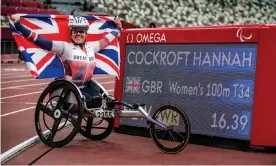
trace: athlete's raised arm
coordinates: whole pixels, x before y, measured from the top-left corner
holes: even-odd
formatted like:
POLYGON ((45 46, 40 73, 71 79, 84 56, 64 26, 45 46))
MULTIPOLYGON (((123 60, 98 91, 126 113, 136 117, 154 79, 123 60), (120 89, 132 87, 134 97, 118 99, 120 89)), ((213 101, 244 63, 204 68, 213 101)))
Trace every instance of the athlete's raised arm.
POLYGON ((36 44, 42 48, 47 50, 50 51, 54 52, 60 55, 63 54, 64 46, 65 43, 62 41, 53 41, 45 38, 38 34, 33 31, 32 31, 23 25, 19 22, 20 18, 15 16, 13 19, 15 27, 23 34, 23 36, 31 40, 36 44))
POLYGON ((122 27, 122 23, 121 23, 120 19, 115 19, 114 22, 117 26, 117 28, 111 31, 107 34, 101 39, 99 41, 91 42, 87 42, 92 45, 93 45, 95 53, 96 52, 98 52, 104 48, 112 42, 115 38, 115 37, 119 35, 122 27))

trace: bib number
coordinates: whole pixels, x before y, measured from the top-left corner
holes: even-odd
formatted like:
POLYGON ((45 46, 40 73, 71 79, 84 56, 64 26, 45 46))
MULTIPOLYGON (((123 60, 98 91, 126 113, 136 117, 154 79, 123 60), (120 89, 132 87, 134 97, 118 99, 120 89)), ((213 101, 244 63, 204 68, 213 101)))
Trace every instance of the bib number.
POLYGON ((97 111, 95 111, 95 115, 96 117, 107 118, 114 118, 114 111, 110 111, 106 110, 107 111, 99 110, 97 111))

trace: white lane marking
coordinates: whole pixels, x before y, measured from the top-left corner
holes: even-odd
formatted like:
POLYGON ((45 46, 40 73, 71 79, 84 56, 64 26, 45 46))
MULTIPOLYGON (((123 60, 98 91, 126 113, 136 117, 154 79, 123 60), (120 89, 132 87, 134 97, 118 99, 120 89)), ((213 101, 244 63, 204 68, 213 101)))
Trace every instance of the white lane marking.
MULTIPOLYGON (((1 153, 0 159, 1 157, 1 165, 2 165, 18 154, 22 152, 32 146, 39 142, 40 140, 38 135, 35 136, 15 146, 2 154, 1 153)), ((49 130, 48 131, 49 133, 49 130)))
MULTIPOLYGON (((17 101, 13 102, 5 101, 1 101, 0 103, 7 104, 20 104, 33 105, 37 104, 37 102, 15 102, 17 101)), ((115 90, 107 90, 107 92, 112 92, 115 90)), ((42 92, 42 91, 41 90, 41 92, 42 92)))
MULTIPOLYGON (((23 109, 15 111, 1 115, 0 114, 0 118, 6 116, 21 112, 31 109, 36 107, 37 106, 34 106, 30 107, 23 109)), ((106 91, 108 92, 113 92, 114 90, 113 89, 109 89, 109 90, 106 91)), ((34 103, 30 103, 28 104, 32 104, 34 103)), ((3 103, 5 102, 0 102, 3 103)), ((34 104, 36 104, 35 102, 34 104)))
MULTIPOLYGON (((42 80, 42 81, 46 80, 47 82, 47 79, 38 79, 33 78, 31 79, 27 79, 19 80, 7 81, 1 82, 2 84, 7 83, 18 82, 21 81, 19 82, 28 81, 41 81, 42 80)), ((96 78, 94 79, 96 80, 109 78, 113 78, 111 77, 98 77, 96 78)))
POLYGON ((95 77, 94 80, 104 79, 108 78, 112 78, 114 77, 106 76, 104 77, 95 77))
MULTIPOLYGON (((29 71, 27 69, 23 68, 6 68, 8 69, 4 69, 4 71, 29 71)), ((2 68, 2 70, 3 70, 3 69, 2 68)))
POLYGON ((1 88, 1 90, 8 89, 20 88, 23 87, 36 86, 49 84, 50 82, 46 83, 44 83, 34 84, 25 85, 19 86, 15 86, 11 87, 1 88))
POLYGON ((23 90, 21 89, 28 90, 44 90, 45 88, 46 87, 42 88, 26 88, 22 87, 18 87, 16 88, 12 88, 13 90, 16 89, 20 89, 23 90))
POLYGON ((0 114, 0 118, 10 115, 21 112, 35 108, 37 106, 33 106, 31 107, 26 108, 19 110, 15 111, 1 115, 0 114))
MULTIPOLYGON (((1 77, 4 76, 2 77, 11 76, 16 76, 25 75, 29 73, 26 72, 20 72, 12 73, 8 73, 4 72, 6 73, 1 72, 1 77)), ((31 77, 32 75, 29 74, 31 77)))
MULTIPOLYGON (((0 155, 1 160, 1 164, 3 164, 13 157, 21 152, 25 149, 26 149, 39 142, 40 142, 40 140, 38 136, 38 135, 35 136, 23 142, 12 148, 0 155)), ((43 132, 43 133, 45 136, 49 134, 50 131, 48 130, 46 131, 43 132)), ((106 90, 109 92, 115 91, 111 89, 112 90, 106 90)), ((58 126, 61 126, 65 123, 63 123, 58 126)), ((3 116, 2 114, 1 118, 3 116)), ((69 124, 70 123, 66 124, 69 125, 69 124)), ((5 102, 0 102, 3 103, 5 102)))
POLYGON ((27 93, 16 95, 4 97, 1 98, 1 100, 6 99, 17 97, 23 96, 30 95, 38 93, 41 93, 43 91, 39 91, 35 92, 27 93))
POLYGON ((32 77, 29 73, 28 75, 23 75, 13 76, 1 77, 1 79, 13 78, 24 77, 29 77, 27 76, 32 77))
MULTIPOLYGON (((24 96, 31 95, 36 93, 40 93, 44 91, 35 91, 37 92, 25 93, 17 95, 9 96, 0 98, 1 100, 5 99, 9 99, 10 98, 24 96)), ((104 82, 101 84, 107 84, 112 83, 114 82, 104 82)), ((112 90, 106 90, 109 91, 114 91, 112 90)))
POLYGON ((8 68, 4 68, 0 70, 2 71, 1 72, 11 73, 20 72, 27 72, 25 73, 29 72, 30 74, 30 70, 26 69, 21 68, 23 69, 8 68))
MULTIPOLYGON (((35 77, 34 77, 29 73, 26 75, 21 75, 23 74, 18 75, 14 75, 14 74, 13 72, 13 76, 9 76, 1 77, 1 79, 12 78, 24 77, 28 77, 28 76, 34 79, 35 81, 35 77)), ((94 75, 96 76, 92 76, 96 79, 101 78, 99 79, 104 78, 115 78, 115 76, 106 76, 94 75)))
MULTIPOLYGON (((49 82, 45 83, 33 84, 26 85, 18 86, 9 87, 1 88, 1 90, 8 89, 12 89, 24 87, 35 86, 43 85, 51 83, 49 82)), ((115 81, 110 81, 112 82, 103 82, 99 84, 104 84, 115 83, 115 81)))
MULTIPOLYGON (((28 79, 20 80, 6 81, 0 83, 2 84, 7 83, 18 82, 31 81, 38 81, 38 80, 37 80, 33 78, 34 79, 28 79)), ((39 80, 39 82, 40 81, 42 80, 39 80)), ((42 81, 44 81, 43 79, 42 81)), ((45 78, 45 80, 46 80, 46 79, 45 78)))
MULTIPOLYGON (((9 96, 0 98, 1 100, 6 99, 17 97, 23 96, 30 95, 38 93, 42 93, 44 91, 38 91, 36 92, 26 93, 17 95, 9 96)), ((108 84, 113 82, 104 82, 101 84, 108 84)))
POLYGON ((33 105, 37 104, 37 102, 15 102, 17 101, 13 102, 9 102, 3 101, 5 102, 1 101, 0 103, 7 104, 20 104, 33 105))
POLYGON ((106 84, 115 83, 115 81, 111 81, 109 82, 103 82, 99 84, 106 84))
MULTIPOLYGON (((12 148, 0 155, 1 162, 1 166, 2 165, 9 160, 14 157, 18 154, 22 152, 28 148, 34 145, 39 142, 40 142, 40 139, 38 135, 35 136, 19 144, 12 148)), ((72 124, 69 122, 67 123, 63 122, 57 127, 59 128, 65 124, 64 128, 63 129, 67 128, 69 125, 69 128, 72 124)), ((50 130, 47 130, 43 132, 43 135, 47 138, 50 132, 50 130)))
POLYGON ((4 76, 18 75, 23 74, 27 74, 31 75, 30 72, 24 72, 20 71, 14 72, 5 72, 1 71, 1 75, 4 76))

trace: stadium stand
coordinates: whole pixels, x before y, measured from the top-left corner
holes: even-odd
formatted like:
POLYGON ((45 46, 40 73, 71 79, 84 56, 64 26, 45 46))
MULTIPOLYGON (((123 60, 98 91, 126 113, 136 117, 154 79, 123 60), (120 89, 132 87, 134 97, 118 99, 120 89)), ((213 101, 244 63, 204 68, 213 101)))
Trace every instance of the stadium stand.
POLYGON ((161 0, 149 1, 127 0, 84 0, 80 1, 76 0, 52 0, 43 4, 43 1, 19 0, 3 0, 1 7, 1 14, 9 14, 21 12, 26 13, 69 14, 74 10, 76 14, 83 14, 84 12, 105 13, 112 15, 118 15, 124 19, 125 21, 133 23, 140 27, 148 27, 150 23, 155 22, 157 26, 166 27, 201 26, 223 25, 242 24, 253 24, 257 23, 274 24, 276 23, 276 0, 189 0, 185 1, 179 0, 173 0, 169 1, 161 0), (53 9, 43 9, 48 6, 48 2, 53 9))
MULTIPOLYGON (((108 15, 107 13, 103 13, 103 5, 93 6, 89 0, 84 1, 74 0, 69 0, 71 1, 65 0, 1 0, 1 33, 1 62, 10 62, 17 61, 19 56, 18 52, 17 47, 13 39, 8 23, 8 17, 12 14, 18 13, 35 14, 50 14, 57 15, 62 14, 69 15, 67 14, 82 15, 108 15)), ((136 28, 136 26, 125 21, 123 21, 123 28, 127 29, 128 28, 136 28)))
POLYGON ((9 15, 17 13, 22 13, 37 14, 41 14, 45 13, 46 14, 59 14, 61 13, 57 10, 53 9, 45 9, 45 7, 42 2, 35 1, 19 0, 10 0, 12 1, 3 0, 1 6, 1 15, 9 15))
POLYGON ((154 27, 180 27, 203 26, 228 25, 239 24, 276 24, 276 0, 184 0, 173 0, 169 1, 163 0, 148 1, 132 0, 69 0, 1 0, 1 26, 2 34, 1 47, 2 45, 1 54, 10 54, 17 53, 17 51, 12 40, 11 34, 7 36, 9 32, 8 28, 4 29, 3 27, 8 27, 8 21, 7 16, 16 13, 24 13, 59 14, 90 15, 94 13, 98 15, 111 15, 109 16, 119 15, 124 20, 123 25, 124 28, 154 27), (6 49, 7 46, 13 49, 6 49))
POLYGON ((39 0, 2 0, 1 3, 1 55, 1 62, 9 62, 18 61, 18 52, 17 47, 12 37, 11 32, 8 26, 8 17, 12 14, 18 13, 37 14, 52 14, 59 15, 60 13, 57 9, 52 9, 50 5, 44 4, 42 0, 38 1, 39 0))
POLYGON ((90 0, 90 2, 96 6, 104 6, 104 12, 113 15, 119 15, 128 22, 132 22, 141 27, 148 27, 149 24, 154 21, 158 26, 165 27, 201 26, 223 25, 242 24, 253 24, 257 23, 274 24, 276 23, 276 0, 184 0, 173 0, 169 1, 163 0, 148 1, 126 0, 90 0))

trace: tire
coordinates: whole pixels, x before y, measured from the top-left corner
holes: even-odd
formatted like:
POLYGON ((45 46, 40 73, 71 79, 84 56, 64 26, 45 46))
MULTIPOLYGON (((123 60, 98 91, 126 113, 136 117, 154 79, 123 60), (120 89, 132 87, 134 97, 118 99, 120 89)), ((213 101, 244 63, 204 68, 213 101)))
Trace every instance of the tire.
MULTIPOLYGON (((160 118, 165 117, 168 115, 172 115, 169 117, 180 117, 183 122, 183 124, 178 124, 181 128, 180 131, 182 131, 181 129, 183 129, 181 125, 185 125, 185 131, 183 136, 183 132, 181 133, 175 134, 171 131, 173 131, 173 127, 171 125, 171 128, 162 130, 161 129, 157 130, 157 125, 153 123, 150 123, 150 134, 154 142, 160 150, 161 150, 165 153, 169 153, 174 154, 182 151, 187 145, 189 141, 190 137, 191 130, 190 123, 188 117, 184 111, 178 107, 174 105, 160 105, 154 112, 152 116, 152 119, 156 120, 159 114, 160 118), (179 141, 180 144, 176 146, 172 147, 167 147, 160 140, 164 138, 164 139, 167 143, 174 143, 179 141), (168 113, 164 112, 162 116, 160 113, 167 110, 173 110, 168 113), (173 141, 169 142, 171 138, 172 136, 173 141), (160 131, 164 131, 166 133, 160 133, 160 131), (173 135, 177 136, 177 138, 176 139, 173 135), (175 116, 175 113, 177 113, 177 116, 175 116), (160 136, 163 138, 158 138, 160 136), (166 114, 165 116, 163 115, 166 114)), ((171 121, 177 123, 176 119, 175 121, 171 121)))
MULTIPOLYGON (((64 80, 59 80, 51 83, 43 92, 39 98, 35 111, 35 125, 36 131, 41 141, 46 145, 53 148, 65 146, 67 144, 74 138, 79 131, 83 115, 83 103, 76 87, 69 82, 64 80), (71 132, 69 132, 68 137, 66 133, 65 138, 57 141, 54 140, 56 135, 60 132, 66 131, 69 127, 67 126, 72 126, 73 128, 71 132), (68 106, 73 104, 68 102, 65 98, 69 98, 68 94, 70 97, 74 96, 76 100, 75 106, 77 106, 77 111, 72 113, 68 106), (54 123, 51 129, 46 122, 47 118, 52 121, 53 119, 54 123), (42 127, 44 127, 44 129, 48 129, 48 134, 43 133, 42 127), (53 95, 56 91, 60 90, 61 94, 57 95, 53 95), (62 125, 61 123, 64 118, 65 121, 62 125), (71 124, 67 123, 71 120, 71 124), (44 123, 40 122, 43 120, 44 123), (44 105, 44 101, 46 102, 44 105), (44 124, 45 126, 41 125, 44 124)), ((61 133, 62 138, 64 133, 61 133)))
POLYGON ((96 120, 96 118, 88 117, 89 118, 85 119, 84 124, 86 124, 85 126, 81 126, 80 133, 85 137, 91 140, 102 140, 106 138, 110 135, 113 130, 114 126, 114 118, 101 118, 101 120, 96 120), (102 133, 98 134, 92 133, 93 129, 103 129, 104 131, 102 133), (109 123, 108 124, 107 126, 102 128, 100 125, 105 121, 109 123), (93 120, 95 120, 97 121, 93 123, 93 120))

